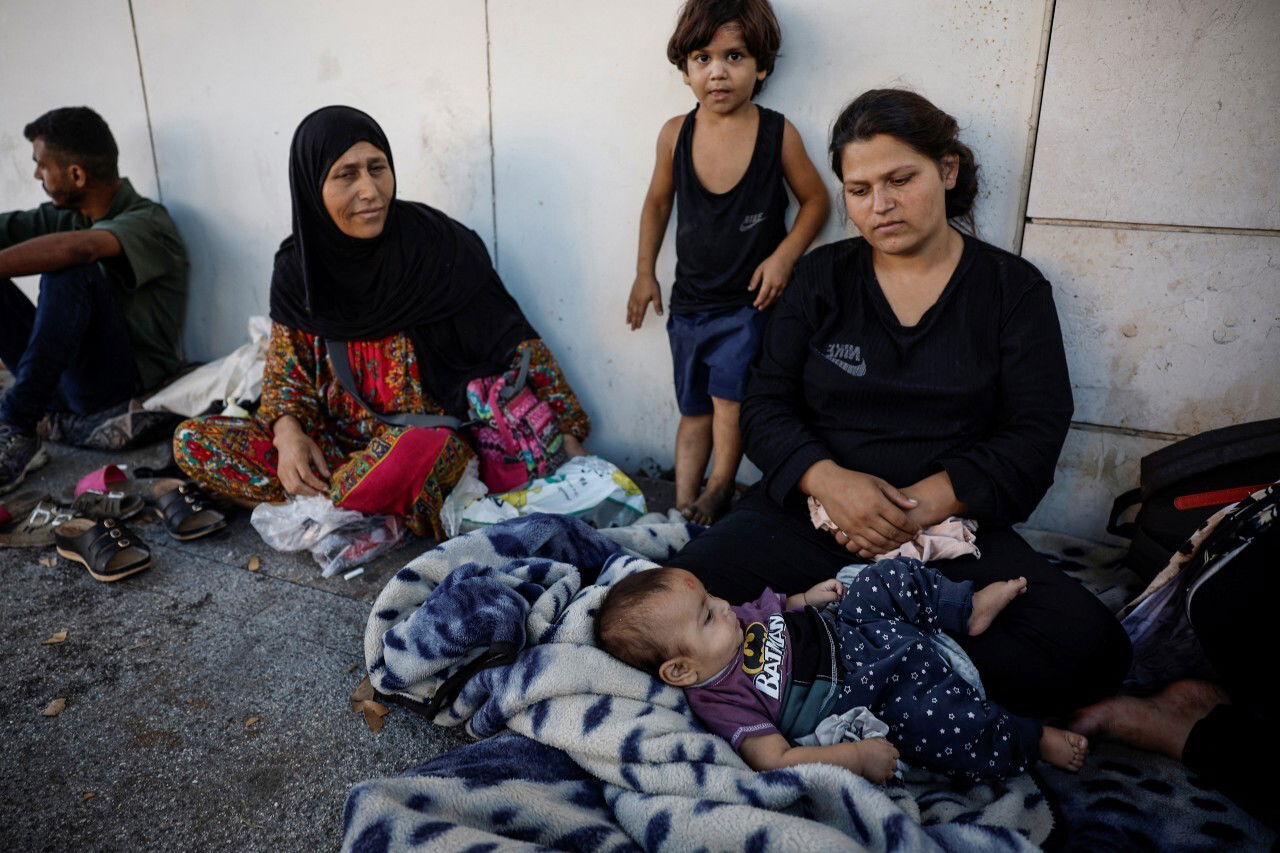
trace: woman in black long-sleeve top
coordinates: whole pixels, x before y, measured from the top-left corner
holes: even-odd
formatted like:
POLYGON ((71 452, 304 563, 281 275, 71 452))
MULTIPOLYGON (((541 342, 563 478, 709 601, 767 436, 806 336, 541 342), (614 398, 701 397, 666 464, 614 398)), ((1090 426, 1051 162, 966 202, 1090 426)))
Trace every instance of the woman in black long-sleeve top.
POLYGON ((1025 575, 1030 587, 981 637, 956 637, 975 662, 992 698, 1023 714, 1062 713, 1115 691, 1128 667, 1131 650, 1126 635, 1108 611, 1080 585, 1037 555, 1009 526, 1028 517, 1049 486, 1073 409, 1061 335, 1049 284, 1032 264, 954 229, 951 219, 970 219, 978 170, 970 150, 957 139, 955 120, 918 95, 900 90, 873 90, 857 98, 839 117, 832 132, 832 167, 842 184, 847 212, 863 236, 821 247, 802 259, 772 318, 741 410, 746 453, 765 475, 733 511, 671 561, 698 574, 712 594, 739 601, 754 597, 767 585, 782 592, 806 588, 847 563, 872 559, 952 515, 976 519, 981 556, 935 562, 947 576, 978 585, 1025 575), (812 528, 805 497, 817 497, 839 529, 834 535, 812 528))

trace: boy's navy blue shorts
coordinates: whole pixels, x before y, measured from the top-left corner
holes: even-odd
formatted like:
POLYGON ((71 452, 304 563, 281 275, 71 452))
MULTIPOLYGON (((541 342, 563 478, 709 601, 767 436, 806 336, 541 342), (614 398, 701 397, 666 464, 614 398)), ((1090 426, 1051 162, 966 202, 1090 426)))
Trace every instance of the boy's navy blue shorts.
POLYGON ((686 314, 670 314, 667 325, 674 366, 674 381, 679 411, 685 416, 698 416, 713 413, 711 396, 739 403, 743 398, 751 365, 759 349, 768 313, 746 306, 741 308, 718 309, 686 314))

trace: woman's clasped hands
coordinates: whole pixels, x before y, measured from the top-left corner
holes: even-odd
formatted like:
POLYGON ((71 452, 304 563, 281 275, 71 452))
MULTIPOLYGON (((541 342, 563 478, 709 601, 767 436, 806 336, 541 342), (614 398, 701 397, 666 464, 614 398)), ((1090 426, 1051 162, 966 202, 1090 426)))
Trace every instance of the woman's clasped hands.
POLYGON ((844 468, 827 459, 813 465, 802 478, 800 484, 802 491, 818 499, 837 528, 833 535, 837 543, 859 557, 866 559, 894 550, 917 535, 921 527, 907 514, 920 503, 879 477, 844 468))

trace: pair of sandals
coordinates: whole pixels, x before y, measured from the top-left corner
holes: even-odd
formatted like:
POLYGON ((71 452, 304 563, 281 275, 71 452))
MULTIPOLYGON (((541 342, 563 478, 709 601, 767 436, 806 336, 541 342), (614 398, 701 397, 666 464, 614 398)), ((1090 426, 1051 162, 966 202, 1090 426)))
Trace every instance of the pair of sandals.
MULTIPOLYGON (((102 582, 113 582, 146 569, 152 565, 150 548, 117 518, 81 518, 67 520, 53 529, 56 550, 62 557, 83 564, 92 577, 102 582)), ((211 505, 210 497, 194 482, 175 479, 160 479, 153 481, 131 481, 150 484, 149 500, 154 506, 169 535, 179 541, 188 541, 204 537, 227 527, 226 517, 211 505)), ((147 501, 139 495, 120 492, 97 493, 136 515, 147 501)), ((95 492, 90 491, 81 494, 77 501, 95 492)))
POLYGON ((15 508, 30 514, 15 530, 0 537, 0 544, 15 547, 38 547, 54 543, 59 555, 84 565, 92 577, 102 582, 113 582, 146 569, 152 565, 151 549, 121 521, 137 515, 149 503, 154 506, 169 535, 176 540, 187 541, 200 538, 227 527, 226 517, 211 505, 210 497, 193 482, 172 478, 140 480, 120 476, 105 484, 110 491, 78 487, 75 500, 70 508, 59 505, 46 495, 26 495, 8 502, 7 512, 16 516, 15 508))

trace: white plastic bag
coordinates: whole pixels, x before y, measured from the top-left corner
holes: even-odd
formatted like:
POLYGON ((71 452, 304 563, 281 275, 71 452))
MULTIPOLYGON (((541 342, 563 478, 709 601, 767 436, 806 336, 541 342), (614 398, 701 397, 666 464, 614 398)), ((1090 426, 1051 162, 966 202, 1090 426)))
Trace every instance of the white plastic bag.
POLYGON ((346 569, 368 562, 400 543, 405 533, 405 525, 400 517, 383 515, 369 516, 355 511, 340 509, 323 496, 301 496, 279 504, 261 503, 251 513, 251 524, 267 544, 275 550, 288 552, 309 550, 321 568, 323 576, 328 577, 346 569))
POLYGON ((464 517, 467 507, 477 500, 486 496, 488 492, 487 488, 478 476, 478 459, 472 458, 466 465, 462 476, 458 483, 442 503, 440 514, 442 526, 448 538, 452 538, 464 532, 464 517))
POLYGON ((625 526, 646 513, 647 509, 643 493, 629 477, 612 463, 597 456, 587 455, 572 458, 550 475, 532 480, 525 488, 490 496, 470 463, 458 485, 445 501, 440 515, 446 532, 450 537, 511 518, 538 512, 573 515, 598 528, 625 526))
POLYGON ((260 396, 271 323, 267 317, 256 315, 250 317, 248 323, 249 341, 222 358, 203 365, 162 388, 143 402, 143 408, 148 411, 169 411, 188 417, 194 417, 205 411, 214 400, 222 400, 231 405, 240 400, 257 400, 260 396))

